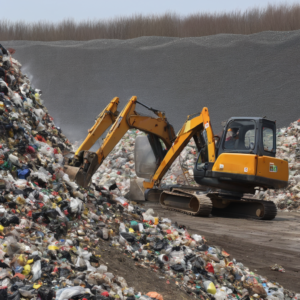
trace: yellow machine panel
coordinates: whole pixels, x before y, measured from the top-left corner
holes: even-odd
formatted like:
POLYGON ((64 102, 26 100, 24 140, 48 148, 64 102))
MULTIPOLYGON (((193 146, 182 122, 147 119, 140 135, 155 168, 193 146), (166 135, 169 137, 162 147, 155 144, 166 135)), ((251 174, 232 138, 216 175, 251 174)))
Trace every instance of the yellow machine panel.
POLYGON ((289 175, 289 173, 288 162, 274 157, 264 156, 259 156, 257 162, 257 176, 264 177, 277 180, 288 181, 289 175))
POLYGON ((212 171, 219 172, 239 174, 246 175, 256 175, 257 157, 257 155, 250 154, 230 153, 221 153, 223 154, 219 155, 212 169, 212 171))

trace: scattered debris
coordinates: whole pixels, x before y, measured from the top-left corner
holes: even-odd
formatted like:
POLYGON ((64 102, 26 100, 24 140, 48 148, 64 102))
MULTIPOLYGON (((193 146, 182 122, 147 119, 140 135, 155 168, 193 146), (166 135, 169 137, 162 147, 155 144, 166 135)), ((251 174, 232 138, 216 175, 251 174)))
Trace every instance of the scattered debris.
POLYGON ((257 192, 257 197, 261 199, 268 200, 272 200, 276 204, 278 209, 285 211, 300 211, 300 139, 299 141, 300 133, 300 119, 292 123, 291 123, 289 127, 277 130, 277 151, 276 156, 281 159, 287 160, 289 164, 290 171, 289 172, 289 185, 286 189, 277 191, 271 190, 257 192))
POLYGON ((285 271, 285 269, 283 267, 276 264, 272 266, 271 265, 271 270, 276 271, 278 271, 284 273, 285 271))

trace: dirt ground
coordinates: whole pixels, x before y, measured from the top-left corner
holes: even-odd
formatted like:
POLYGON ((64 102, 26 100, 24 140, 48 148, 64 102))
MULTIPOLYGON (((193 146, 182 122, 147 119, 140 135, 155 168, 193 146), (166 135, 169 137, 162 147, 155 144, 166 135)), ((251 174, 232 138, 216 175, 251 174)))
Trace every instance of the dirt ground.
MULTIPOLYGON (((178 213, 162 209, 158 204, 148 202, 144 207, 148 208, 152 207, 160 216, 170 218, 180 224, 184 224, 188 229, 190 233, 196 233, 204 235, 209 245, 217 245, 222 247, 234 258, 248 267, 253 271, 261 275, 266 276, 269 280, 278 282, 285 288, 300 293, 300 213, 285 213, 279 212, 274 221, 262 221, 246 219, 235 219, 214 217, 206 218, 193 217, 178 213), (270 270, 270 267, 276 263, 285 268, 286 272, 282 273, 270 270)), ((189 295, 177 287, 173 279, 167 283, 167 278, 163 278, 162 273, 147 269, 144 269, 136 265, 131 256, 122 252, 118 249, 110 246, 108 243, 103 241, 100 246, 101 263, 108 265, 108 270, 125 278, 129 285, 144 293, 151 291, 155 291, 161 293, 165 300, 180 299, 191 299, 189 295)))
POLYGON ((100 252, 101 256, 100 261, 101 264, 106 264, 108 268, 108 272, 111 272, 120 276, 124 277, 127 282, 129 287, 134 287, 135 290, 141 292, 145 294, 151 291, 157 292, 163 295, 164 300, 172 300, 176 299, 180 300, 191 299, 189 295, 177 287, 174 280, 169 280, 169 283, 167 283, 167 279, 159 272, 155 272, 151 270, 142 268, 135 265, 135 261, 131 257, 122 252, 118 248, 110 247, 108 243, 100 240, 101 245, 100 246, 101 251, 100 252))

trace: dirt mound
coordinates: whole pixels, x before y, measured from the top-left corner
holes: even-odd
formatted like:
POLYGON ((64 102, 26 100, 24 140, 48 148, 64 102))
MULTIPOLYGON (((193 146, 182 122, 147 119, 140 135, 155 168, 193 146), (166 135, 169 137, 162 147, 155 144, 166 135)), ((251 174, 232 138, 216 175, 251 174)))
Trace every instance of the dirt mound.
POLYGON ((58 42, 28 42, 24 41, 6 42, 7 47, 11 47, 17 50, 14 56, 19 60, 25 63, 22 70, 29 75, 35 76, 31 82, 43 90, 45 104, 52 113, 57 123, 71 140, 83 140, 87 130, 92 126, 94 118, 115 95, 120 97, 122 107, 132 95, 137 95, 139 100, 153 107, 164 110, 177 131, 189 114, 200 112, 203 106, 208 106, 216 134, 221 128, 221 121, 233 116, 266 116, 271 119, 277 119, 277 127, 288 126, 291 121, 299 118, 297 107, 300 88, 298 81, 300 70, 297 63, 300 44, 300 31, 291 32, 267 32, 251 35, 219 35, 197 38, 181 38, 145 37, 129 40, 96 40, 85 42, 68 41, 58 42))

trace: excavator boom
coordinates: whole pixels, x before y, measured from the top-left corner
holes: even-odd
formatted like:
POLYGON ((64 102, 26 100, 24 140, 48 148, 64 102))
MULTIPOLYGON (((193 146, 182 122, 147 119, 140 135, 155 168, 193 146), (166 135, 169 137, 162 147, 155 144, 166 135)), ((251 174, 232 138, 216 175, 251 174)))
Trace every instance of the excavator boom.
POLYGON ((80 146, 75 153, 75 155, 78 155, 80 151, 89 150, 106 130, 114 123, 118 115, 117 108, 119 103, 119 99, 120 98, 116 97, 111 100, 111 101, 106 107, 99 115, 97 118, 95 123, 92 128, 88 130, 88 134, 86 138, 80 146))
POLYGON ((206 128, 208 140, 209 150, 210 155, 209 159, 210 163, 215 161, 215 152, 214 137, 210 121, 210 119, 208 110, 205 106, 200 114, 200 115, 190 120, 187 120, 182 127, 172 145, 152 178, 153 179, 149 182, 144 181, 143 185, 146 190, 152 188, 159 183, 174 161, 180 154, 181 152, 195 134, 199 132, 200 128, 204 126, 206 128))
MULTIPOLYGON (((80 185, 84 187, 87 187, 93 175, 105 159, 125 134, 130 129, 138 129, 146 133, 155 140, 157 138, 161 139, 168 150, 171 147, 173 139, 175 138, 175 133, 173 127, 168 122, 163 112, 158 111, 143 105, 153 112, 158 116, 157 118, 138 114, 135 110, 137 104, 141 104, 137 100, 136 96, 133 96, 115 120, 111 128, 104 139, 100 148, 95 152, 85 151, 77 152, 77 154, 81 159, 80 168, 76 169, 75 181, 80 185)), ((94 126, 85 141, 85 145, 92 145, 97 135, 93 135, 94 130, 94 126)), ((104 116, 105 110, 104 110, 101 115, 104 116)), ((66 169, 70 168, 68 165, 66 169)), ((96 132, 100 132, 100 128, 99 130, 96 132)), ((109 120, 107 122, 108 125, 109 120)))

